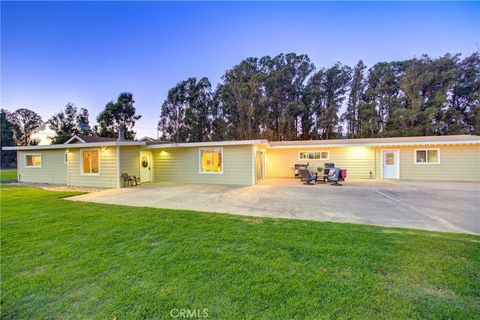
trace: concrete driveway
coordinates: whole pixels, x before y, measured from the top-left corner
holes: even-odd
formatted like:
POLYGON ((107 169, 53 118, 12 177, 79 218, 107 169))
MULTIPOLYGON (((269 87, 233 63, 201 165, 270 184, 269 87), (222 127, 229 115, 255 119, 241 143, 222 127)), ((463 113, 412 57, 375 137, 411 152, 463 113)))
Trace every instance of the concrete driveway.
POLYGON ((169 183, 145 184, 137 187, 106 190, 73 197, 68 200, 135 206, 203 211, 267 217, 343 222, 413 228, 442 231, 480 234, 480 183, 440 182, 419 182, 403 181, 399 182, 364 180, 349 180, 341 187, 326 185, 303 185, 296 179, 279 180, 267 179, 258 185, 245 187, 216 185, 184 185, 169 183))

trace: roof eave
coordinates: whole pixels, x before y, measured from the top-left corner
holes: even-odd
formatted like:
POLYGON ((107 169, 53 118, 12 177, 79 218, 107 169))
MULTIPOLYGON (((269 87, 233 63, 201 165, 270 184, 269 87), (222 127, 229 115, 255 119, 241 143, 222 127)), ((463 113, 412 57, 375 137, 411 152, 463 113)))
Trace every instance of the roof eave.
POLYGON ((454 145, 459 144, 463 145, 470 144, 480 144, 480 140, 466 140, 462 141, 434 141, 412 142, 397 142, 387 143, 383 142, 371 143, 361 143, 339 144, 312 144, 278 145, 274 145, 270 147, 273 149, 280 149, 303 148, 317 148, 340 147, 347 147, 360 146, 365 147, 398 146, 411 146, 434 145, 454 145))
POLYGON ((199 147, 220 146, 224 146, 247 145, 269 145, 267 140, 241 140, 237 141, 225 141, 203 142, 199 142, 179 143, 157 144, 151 144, 146 146, 145 148, 150 149, 168 148, 187 147, 199 147))
POLYGON ((42 150, 63 149, 82 148, 97 147, 120 146, 145 146, 147 142, 139 141, 110 141, 106 142, 85 143, 77 144, 58 144, 48 145, 26 146, 13 146, 3 147, 2 150, 15 150, 19 151, 26 150, 42 150))

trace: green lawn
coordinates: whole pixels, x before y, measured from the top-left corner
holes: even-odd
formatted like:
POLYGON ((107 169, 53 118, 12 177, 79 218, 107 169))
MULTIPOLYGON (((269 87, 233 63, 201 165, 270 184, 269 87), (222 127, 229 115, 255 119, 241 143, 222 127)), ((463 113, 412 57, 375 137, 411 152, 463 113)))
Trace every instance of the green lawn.
POLYGON ((13 181, 17 180, 17 170, 15 169, 11 169, 13 170, 0 170, 0 181, 13 181))
POLYGON ((56 192, 13 186, 1 186, 1 308, 3 319, 86 319, 145 319, 170 318, 171 309, 207 309, 208 319, 400 319, 404 318, 449 319, 479 318, 480 309, 480 237, 476 236, 346 224, 246 217, 186 211, 140 208, 71 202, 61 198, 74 193, 56 192))

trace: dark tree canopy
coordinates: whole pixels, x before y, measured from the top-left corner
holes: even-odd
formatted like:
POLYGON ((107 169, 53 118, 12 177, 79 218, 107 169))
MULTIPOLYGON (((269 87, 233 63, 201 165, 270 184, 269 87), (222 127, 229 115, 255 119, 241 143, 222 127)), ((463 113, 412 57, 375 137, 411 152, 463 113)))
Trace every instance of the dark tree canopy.
POLYGON ((50 137, 52 144, 57 144, 66 142, 69 138, 76 134, 88 135, 92 135, 92 130, 90 129, 88 115, 88 110, 81 108, 78 110, 73 103, 68 103, 64 110, 52 116, 47 122, 48 126, 55 134, 54 136, 50 137))
MULTIPOLYGON (((188 78, 169 90, 167 98, 162 105, 158 128, 164 141, 182 142, 257 139, 284 140, 439 135, 460 134, 480 134, 480 52, 475 52, 464 58, 449 53, 435 59, 426 55, 403 61, 379 62, 368 68, 361 59, 353 68, 338 62, 330 67, 315 67, 307 55, 292 53, 246 59, 225 72, 220 83, 213 89, 208 78, 188 78)), ((97 125, 90 129, 87 110, 68 103, 64 110, 52 116, 47 123, 55 134, 52 138, 52 143, 62 143, 75 134, 117 137, 120 125, 126 127, 125 139, 133 139, 135 135, 134 125, 142 116, 137 114, 132 93, 124 92, 116 100, 107 103, 104 110, 96 117, 97 125)), ((37 113, 28 109, 19 109, 12 113, 2 109, 0 116, 2 131, 2 144, 32 145, 40 143, 33 135, 44 129, 45 124, 37 113)), ((2 151, 2 167, 9 160, 2 151)))
POLYGON ((22 145, 36 145, 40 142, 40 138, 33 138, 32 135, 39 132, 45 128, 45 124, 40 116, 35 112, 31 110, 25 108, 21 108, 13 112, 11 116, 12 122, 14 125, 14 137, 17 144, 22 145))
POLYGON ((107 103, 104 110, 97 116, 98 128, 97 135, 104 137, 117 137, 119 128, 122 124, 126 128, 125 137, 127 139, 133 139, 136 133, 133 129, 135 122, 141 118, 141 114, 137 116, 132 93, 124 92, 119 95, 116 102, 111 101, 107 103))
POLYGON ((366 67, 361 59, 354 68, 350 85, 350 89, 346 111, 342 116, 342 120, 346 125, 346 137, 353 138, 358 133, 360 124, 359 121, 359 106, 362 100, 365 86, 364 74, 366 67))
POLYGON ((0 146, 1 168, 14 168, 16 165, 16 151, 7 151, 1 149, 5 146, 12 146, 16 145, 15 137, 14 135, 15 129, 15 125, 12 118, 12 114, 8 110, 2 109, 0 111, 0 127, 1 131, 0 142, 0 146))
POLYGON ((191 98, 187 98, 190 88, 195 88, 190 79, 182 82, 171 90, 162 107, 159 127, 163 133, 162 138, 169 141, 232 140, 264 138, 273 140, 321 139, 344 138, 463 134, 480 134, 480 54, 476 52, 463 59, 458 55, 447 54, 438 58, 432 58, 426 55, 405 61, 379 62, 368 69, 361 60, 352 68, 339 62, 328 68, 315 68, 307 55, 283 54, 274 57, 248 58, 224 73, 221 82, 212 93, 208 85, 208 99, 197 99, 193 104, 191 98), (188 132, 198 132, 197 123, 205 130, 195 138, 188 132), (191 114, 197 114, 202 109, 202 118, 187 116, 191 114))
POLYGON ((210 140, 211 126, 212 92, 210 83, 207 78, 203 78, 198 81, 193 77, 179 83, 173 88, 169 90, 167 100, 164 102, 158 127, 162 134, 162 138, 170 141, 179 142, 195 142, 206 141, 210 140))

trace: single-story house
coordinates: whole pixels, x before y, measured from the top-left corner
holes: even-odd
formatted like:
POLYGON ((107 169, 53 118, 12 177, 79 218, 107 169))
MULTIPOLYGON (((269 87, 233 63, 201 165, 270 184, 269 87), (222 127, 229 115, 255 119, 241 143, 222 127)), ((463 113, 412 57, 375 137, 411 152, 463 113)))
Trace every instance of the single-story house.
POLYGON ((92 137, 76 135, 63 144, 31 146, 20 146, 4 147, 3 150, 17 150, 18 180, 22 182, 35 182, 97 187, 123 187, 122 172, 140 177, 142 183, 168 181, 187 183, 253 185, 265 177, 294 177, 294 165, 298 163, 309 164, 312 168, 323 167, 325 163, 334 163, 336 167, 347 168, 349 178, 358 179, 403 179, 426 180, 480 181, 480 136, 466 135, 324 140, 292 141, 283 141, 251 140, 185 143, 167 143, 145 139, 139 141, 110 138, 92 137))

